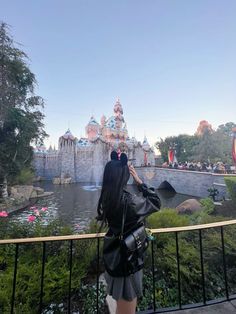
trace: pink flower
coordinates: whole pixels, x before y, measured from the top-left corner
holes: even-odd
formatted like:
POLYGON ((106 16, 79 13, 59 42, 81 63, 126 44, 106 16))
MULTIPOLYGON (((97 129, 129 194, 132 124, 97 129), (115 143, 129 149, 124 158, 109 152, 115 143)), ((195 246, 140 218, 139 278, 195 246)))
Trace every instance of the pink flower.
POLYGON ((34 212, 36 216, 40 216, 39 210, 38 209, 34 209, 34 212))
POLYGON ((42 207, 41 210, 43 211, 47 211, 48 209, 48 207, 42 207))
POLYGON ((8 215, 9 214, 5 211, 1 211, 0 213, 0 217, 7 217, 8 215))
POLYGON ((35 206, 33 206, 29 208, 31 209, 29 210, 34 210, 38 207, 35 206))
POLYGON ((31 222, 32 222, 37 218, 33 215, 29 215, 28 217, 28 221, 31 222))

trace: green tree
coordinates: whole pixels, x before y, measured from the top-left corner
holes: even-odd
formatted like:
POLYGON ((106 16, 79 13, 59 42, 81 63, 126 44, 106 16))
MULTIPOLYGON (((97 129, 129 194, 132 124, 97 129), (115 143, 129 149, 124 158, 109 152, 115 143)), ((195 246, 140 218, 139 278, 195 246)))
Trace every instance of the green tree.
POLYGON ((175 149, 176 153, 177 160, 181 162, 188 161, 193 161, 193 160, 205 162, 209 161, 212 162, 222 161, 231 164, 232 162, 231 152, 232 148, 232 128, 236 127, 236 125, 233 121, 219 126, 216 131, 206 128, 201 136, 195 135, 191 136, 186 134, 181 134, 177 136, 171 136, 156 142, 155 146, 160 152, 164 161, 168 161, 168 152, 170 148, 175 149))
POLYGON ((225 124, 219 125, 217 129, 217 132, 223 133, 224 134, 230 138, 232 137, 232 129, 236 127, 236 124, 233 122, 228 122, 225 124))
POLYGON ((34 90, 36 83, 35 75, 30 71, 28 63, 28 57, 24 52, 17 48, 9 32, 9 28, 7 24, 1 22, 0 27, 0 195, 6 195, 7 182, 12 180, 22 169, 30 166, 32 160, 33 154, 32 144, 42 143, 43 140, 47 135, 44 130, 42 107, 44 107, 44 103, 43 99, 35 94, 34 90))
POLYGON ((205 162, 209 161, 212 162, 216 162, 215 157, 221 155, 219 151, 218 150, 219 146, 214 135, 214 131, 213 133, 209 131, 206 129, 204 133, 200 136, 199 137, 199 142, 194 148, 194 155, 196 160, 198 161, 205 162))
POLYGON ((168 161, 168 152, 171 148, 175 149, 176 153, 177 160, 183 162, 185 161, 194 159, 194 147, 198 144, 199 140, 198 136, 193 136, 185 134, 179 134, 181 135, 168 137, 164 140, 162 139, 155 144, 156 148, 161 152, 162 157, 164 161, 168 161))
POLYGON ((236 126, 232 121, 227 123, 219 126, 216 131, 211 132, 207 130, 199 137, 199 143, 195 146, 194 150, 195 154, 197 160, 204 162, 205 161, 215 162, 220 161, 228 163, 232 163, 231 151, 232 145, 232 128, 236 126))
POLYGON ((233 122, 228 122, 228 123, 220 125, 217 129, 216 132, 216 136, 221 147, 222 153, 222 161, 228 163, 228 164, 232 164, 232 129, 236 127, 236 124, 233 122))

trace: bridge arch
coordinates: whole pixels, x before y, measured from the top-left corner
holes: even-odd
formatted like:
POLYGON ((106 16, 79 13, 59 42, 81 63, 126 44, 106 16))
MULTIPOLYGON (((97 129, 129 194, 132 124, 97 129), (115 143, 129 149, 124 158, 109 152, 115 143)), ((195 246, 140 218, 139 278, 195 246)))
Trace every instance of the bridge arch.
POLYGON ((162 182, 157 189, 160 190, 164 190, 164 189, 172 192, 176 192, 176 191, 172 185, 167 181, 166 180, 162 182))

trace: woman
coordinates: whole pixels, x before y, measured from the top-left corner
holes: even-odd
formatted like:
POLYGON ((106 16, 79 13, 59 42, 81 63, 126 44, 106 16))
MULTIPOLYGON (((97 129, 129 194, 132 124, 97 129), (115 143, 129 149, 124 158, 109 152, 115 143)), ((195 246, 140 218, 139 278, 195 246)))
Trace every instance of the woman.
MULTIPOLYGON (((106 165, 104 170, 103 183, 97 210, 98 212, 98 219, 106 222, 109 228, 107 235, 111 236, 120 234, 121 230, 124 202, 126 202, 126 212, 124 228, 124 232, 133 228, 145 219, 150 214, 159 210, 160 208, 160 200, 156 193, 145 185, 139 177, 132 165, 127 165, 128 160, 126 154, 122 153, 119 160, 118 155, 114 150, 111 154, 111 160, 106 165), (129 179, 130 175, 131 174, 140 192, 142 192, 142 196, 138 196, 134 194, 129 193, 125 188, 129 179)), ((135 312, 138 297, 142 296, 142 278, 143 274, 141 269, 132 275, 120 277, 112 277, 106 270, 105 276, 108 286, 108 294, 112 296, 117 302, 117 309, 116 314, 134 314, 135 312)))

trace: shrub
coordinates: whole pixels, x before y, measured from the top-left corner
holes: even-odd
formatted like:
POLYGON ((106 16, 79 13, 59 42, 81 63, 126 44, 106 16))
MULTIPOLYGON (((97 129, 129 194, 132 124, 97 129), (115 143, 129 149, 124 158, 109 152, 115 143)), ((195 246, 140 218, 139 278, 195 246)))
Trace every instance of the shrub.
POLYGON ((164 208, 159 211, 155 213, 148 217, 147 221, 148 225, 148 227, 152 228, 156 228, 175 227, 189 225, 189 219, 187 215, 179 215, 176 210, 177 209, 164 208))
MULTIPOLYGON (((176 244, 175 233, 161 233, 154 236, 155 240, 153 244, 154 249, 155 281, 155 286, 156 306, 159 308, 173 306, 177 305, 178 298, 176 244)), ((179 232, 178 237, 180 264, 180 275, 181 283, 182 303, 186 304, 202 302, 202 290, 201 267, 199 247, 199 231, 190 231, 188 232, 179 232)), ((207 299, 212 299, 224 296, 224 282, 221 241, 219 229, 202 230, 204 266, 207 299)), ((149 227, 155 228, 185 226, 184 225, 208 223, 217 221, 224 220, 224 217, 213 217, 208 214, 214 209, 212 199, 205 199, 201 201, 202 206, 202 210, 197 212, 190 216, 178 215, 174 209, 164 209, 152 215, 148 219, 149 227)), ((235 226, 225 228, 225 244, 227 247, 227 270, 232 276, 228 280, 231 291, 235 291, 236 285, 235 275, 236 271, 236 258, 235 260, 236 245, 234 238, 235 226)), ((149 248, 147 253, 146 264, 144 274, 144 296, 138 305, 140 310, 146 310, 152 307, 153 298, 151 258, 151 249, 149 248)))
MULTIPOLYGON (((96 284, 97 264, 97 239, 73 241, 73 249, 71 293, 71 311, 83 313, 95 313, 96 307, 96 294, 97 288, 96 284)), ((60 242, 49 242, 46 246, 43 306, 43 313, 67 313, 67 302, 69 270, 70 242, 60 242)), ((154 257, 155 295, 157 308, 175 306, 178 300, 176 245, 175 233, 162 233, 156 235, 153 243, 154 257)), ((28 244, 20 245, 19 252, 15 301, 15 313, 38 313, 40 282, 42 267, 42 243, 37 244, 28 244)), ((183 304, 202 302, 202 283, 199 244, 199 231, 179 232, 178 237, 180 264, 180 272, 182 299, 183 304)), ((207 300, 225 296, 222 257, 221 238, 219 229, 202 230, 204 266, 206 290, 207 300)), ((205 199, 202 204, 204 209, 192 215, 180 215, 173 209, 163 209, 147 218, 148 226, 152 228, 175 227, 199 223, 205 223, 222 220, 222 217, 213 217, 208 214, 212 208, 212 200, 205 199)), ((59 225, 59 221, 54 221, 47 225, 43 225, 39 220, 32 223, 7 223, 8 218, 4 217, 0 221, 0 237, 11 238, 69 234, 73 233, 70 227, 59 225)), ((14 268, 15 245, 0 245, 0 313, 9 313, 12 291, 12 284, 14 268)), ((229 290, 231 294, 236 291, 236 259, 235 226, 224 227, 224 233, 229 290)), ((147 252, 146 263, 144 270, 144 297, 138 302, 138 309, 146 311, 152 308, 153 298, 151 252, 151 244, 147 252)), ((99 288, 99 306, 100 312, 105 314, 105 287, 100 283, 99 288)), ((87 232, 97 232, 98 227, 93 220, 87 232)), ((99 267, 99 273, 104 271, 99 267)), ((100 245, 100 258, 102 245, 100 245)))
POLYGON ((209 197, 208 198, 202 199, 200 201, 201 206, 204 211, 208 214, 212 214, 214 210, 215 205, 214 204, 213 200, 209 197))
POLYGON ((33 180, 34 176, 34 175, 33 171, 29 168, 23 168, 14 180, 14 184, 31 184, 33 180))
MULTIPOLYGON (((67 302, 69 275, 70 242, 59 241, 57 242, 47 242, 45 260, 44 285, 43 303, 44 311, 53 307, 56 313, 63 313, 67 306, 67 302)), ((15 300, 15 313, 38 313, 38 307, 40 295, 40 282, 42 267, 42 243, 29 243, 19 245, 19 251, 15 300)), ((91 239, 83 240, 73 241, 71 295, 72 300, 79 294, 84 281, 89 276, 93 279, 95 270, 91 266, 96 258, 96 240, 91 239)), ((16 238, 40 236, 73 234, 71 227, 59 225, 59 221, 55 220, 45 226, 41 220, 25 223, 12 223, 6 218, 0 220, 0 238, 16 238), (5 233, 2 233, 3 229, 5 233)), ((14 269, 15 245, 0 245, 0 313, 9 313, 12 290, 12 281, 14 269)), ((74 306, 78 308, 84 308, 87 297, 85 298, 74 306)))
POLYGON ((224 179, 229 193, 230 195, 230 196, 235 203, 236 201, 236 177, 225 177, 224 179))

